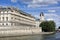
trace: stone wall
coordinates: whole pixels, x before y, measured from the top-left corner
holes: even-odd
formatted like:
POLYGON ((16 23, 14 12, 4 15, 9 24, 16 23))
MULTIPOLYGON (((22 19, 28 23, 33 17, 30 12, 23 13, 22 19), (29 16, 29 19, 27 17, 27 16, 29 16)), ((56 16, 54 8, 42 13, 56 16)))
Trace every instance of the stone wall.
POLYGON ((23 27, 19 28, 13 27, 15 28, 11 27, 3 27, 5 28, 1 27, 0 28, 0 37, 7 36, 14 36, 25 35, 38 34, 41 32, 41 28, 28 28, 30 27, 26 28, 21 28, 23 27))

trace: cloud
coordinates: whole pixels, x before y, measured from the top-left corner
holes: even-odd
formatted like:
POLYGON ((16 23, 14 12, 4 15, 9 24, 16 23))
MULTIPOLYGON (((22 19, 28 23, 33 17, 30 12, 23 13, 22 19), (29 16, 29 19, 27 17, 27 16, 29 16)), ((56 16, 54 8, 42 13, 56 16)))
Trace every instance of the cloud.
POLYGON ((48 12, 56 12, 56 10, 48 10, 48 12))
POLYGON ((51 13, 49 14, 46 13, 45 16, 50 16, 48 17, 52 16, 57 17, 59 16, 56 14, 51 13))
POLYGON ((45 6, 51 4, 58 4, 58 1, 56 0, 32 0, 32 1, 29 5, 28 3, 28 7, 38 7, 45 6))
POLYGON ((51 4, 58 4, 58 1, 60 1, 60 0, 11 0, 11 2, 15 3, 18 2, 22 3, 27 4, 27 7, 34 7, 32 8, 37 7, 48 6, 51 4))
POLYGON ((39 9, 46 9, 50 10, 55 9, 53 10, 58 9, 60 9, 60 7, 59 6, 55 7, 45 7, 47 8, 43 7, 39 9))
POLYGON ((16 2, 18 1, 16 0, 11 0, 11 2, 15 3, 16 2))
POLYGON ((46 20, 48 21, 52 20, 53 21, 55 19, 50 18, 46 20))
POLYGON ((60 24, 60 19, 59 15, 51 13, 49 14, 45 14, 45 15, 46 20, 50 21, 48 20, 54 20, 56 24, 57 28, 60 24))
POLYGON ((60 0, 56 0, 56 1, 60 1, 60 0))
POLYGON ((36 15, 33 16, 38 19, 40 18, 40 16, 36 15))
POLYGON ((30 7, 34 8, 43 6, 47 6, 49 5, 44 5, 34 4, 30 4, 26 7, 30 7))
POLYGON ((56 4, 58 2, 55 0, 36 0, 38 1, 34 0, 32 2, 32 3, 36 3, 39 4, 37 3, 46 4, 56 4))

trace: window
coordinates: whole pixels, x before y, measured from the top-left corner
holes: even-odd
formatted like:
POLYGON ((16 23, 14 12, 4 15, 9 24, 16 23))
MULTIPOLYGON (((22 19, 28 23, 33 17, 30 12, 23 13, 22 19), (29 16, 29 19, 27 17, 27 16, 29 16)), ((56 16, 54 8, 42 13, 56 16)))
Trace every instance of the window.
POLYGON ((6 25, 8 25, 7 22, 6 25))
POLYGON ((13 17, 10 18, 13 19, 13 17))
POLYGON ((11 23, 11 26, 13 26, 13 23, 11 23))
POLYGON ((1 18, 4 20, 4 17, 1 18))
POLYGON ((8 17, 6 17, 7 22, 8 21, 8 17))
POLYGON ((16 18, 15 17, 15 19, 16 19, 16 18))

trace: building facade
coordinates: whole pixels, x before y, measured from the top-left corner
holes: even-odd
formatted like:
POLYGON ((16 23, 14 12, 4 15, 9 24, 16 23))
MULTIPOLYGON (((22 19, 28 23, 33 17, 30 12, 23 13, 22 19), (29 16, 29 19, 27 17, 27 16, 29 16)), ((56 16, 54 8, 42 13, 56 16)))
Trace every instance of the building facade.
POLYGON ((43 12, 41 12, 40 15, 40 22, 46 21, 45 20, 45 18, 43 12))
POLYGON ((36 27, 39 27, 40 23, 40 19, 36 19, 36 27))
POLYGON ((36 27, 40 28, 40 32, 42 32, 42 28, 38 26, 42 23, 41 22, 45 21, 45 18, 43 12, 40 13, 40 18, 38 19, 36 19, 36 27))
POLYGON ((36 27, 40 27, 38 26, 42 23, 41 22, 45 21, 45 18, 43 12, 41 12, 40 15, 40 19, 37 19, 36 22, 36 27))
POLYGON ((35 27, 36 26, 35 19, 32 15, 26 13, 16 8, 12 7, 0 7, 0 26, 5 26, 3 27, 7 26, 11 26, 11 27, 15 26, 24 27, 35 27))

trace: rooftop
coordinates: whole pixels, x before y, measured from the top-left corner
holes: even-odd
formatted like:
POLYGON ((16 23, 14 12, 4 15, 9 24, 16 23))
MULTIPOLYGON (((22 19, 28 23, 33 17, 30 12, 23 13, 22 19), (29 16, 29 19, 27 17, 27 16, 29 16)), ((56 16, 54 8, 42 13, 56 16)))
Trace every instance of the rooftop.
POLYGON ((0 9, 0 11, 6 11, 10 10, 13 11, 14 10, 18 12, 23 15, 28 16, 34 18, 36 18, 32 16, 32 15, 22 11, 22 10, 19 9, 14 7, 5 7, 1 6, 0 9))

